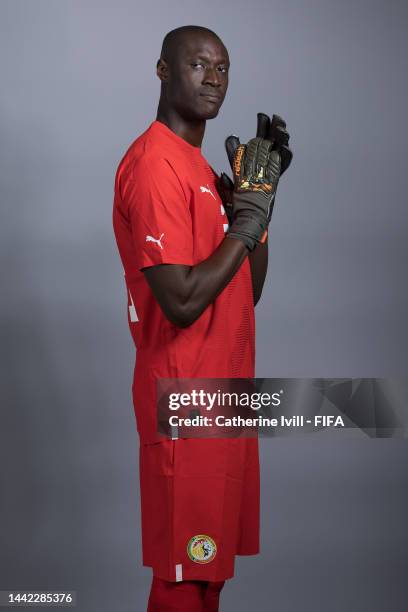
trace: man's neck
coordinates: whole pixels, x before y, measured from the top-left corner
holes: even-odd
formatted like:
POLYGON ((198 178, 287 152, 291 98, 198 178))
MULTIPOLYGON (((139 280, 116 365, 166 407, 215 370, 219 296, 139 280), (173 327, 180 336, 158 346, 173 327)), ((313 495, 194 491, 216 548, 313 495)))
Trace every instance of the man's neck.
POLYGON ((171 130, 180 137, 193 146, 201 147, 204 135, 206 124, 206 120, 198 121, 190 121, 183 118, 171 109, 162 109, 159 103, 159 107, 157 113, 156 120, 164 124, 171 130))

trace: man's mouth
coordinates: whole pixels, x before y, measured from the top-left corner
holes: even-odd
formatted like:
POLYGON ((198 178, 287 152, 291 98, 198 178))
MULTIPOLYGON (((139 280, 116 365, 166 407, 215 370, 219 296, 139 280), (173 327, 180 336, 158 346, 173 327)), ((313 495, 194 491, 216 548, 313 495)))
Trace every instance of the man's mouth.
POLYGON ((208 99, 208 100, 217 101, 221 100, 221 96, 217 94, 209 93, 203 93, 199 95, 208 99))

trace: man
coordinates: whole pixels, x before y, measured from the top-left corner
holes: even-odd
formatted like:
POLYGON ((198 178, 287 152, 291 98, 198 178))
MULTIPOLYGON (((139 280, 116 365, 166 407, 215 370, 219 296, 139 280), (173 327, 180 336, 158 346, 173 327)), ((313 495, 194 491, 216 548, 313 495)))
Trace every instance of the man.
POLYGON ((156 69, 162 87, 156 120, 132 144, 121 161, 116 174, 113 219, 115 235, 124 269, 128 300, 128 322, 137 351, 132 391, 140 443, 140 469, 143 563, 154 570, 147 612, 213 612, 218 610, 220 592, 226 579, 233 577, 235 555, 251 555, 259 553, 259 463, 257 438, 167 439, 158 433, 156 406, 156 379, 161 378, 254 378, 255 345, 254 306, 260 298, 266 274, 268 253, 267 234, 278 179, 283 169, 280 159, 289 153, 284 121, 271 125, 267 116, 259 116, 258 137, 245 148, 235 136, 227 140, 227 152, 234 169, 234 184, 224 175, 221 181, 200 152, 207 120, 216 117, 227 93, 229 58, 225 45, 213 31, 197 26, 183 26, 166 34, 156 69), (258 168, 263 167, 253 180, 248 180, 249 167, 258 168), (273 133, 281 148, 272 152, 272 141, 267 139, 273 133))

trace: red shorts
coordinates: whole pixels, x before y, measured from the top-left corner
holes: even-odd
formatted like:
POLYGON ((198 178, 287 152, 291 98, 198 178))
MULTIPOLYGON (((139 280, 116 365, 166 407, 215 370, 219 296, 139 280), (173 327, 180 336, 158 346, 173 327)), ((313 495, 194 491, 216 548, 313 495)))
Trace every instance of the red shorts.
POLYGON ((235 555, 254 555, 259 553, 259 520, 260 500, 258 438, 248 438, 167 439, 153 444, 140 444, 140 477, 143 565, 152 567, 154 575, 167 581, 192 580, 219 581, 233 578, 235 555))

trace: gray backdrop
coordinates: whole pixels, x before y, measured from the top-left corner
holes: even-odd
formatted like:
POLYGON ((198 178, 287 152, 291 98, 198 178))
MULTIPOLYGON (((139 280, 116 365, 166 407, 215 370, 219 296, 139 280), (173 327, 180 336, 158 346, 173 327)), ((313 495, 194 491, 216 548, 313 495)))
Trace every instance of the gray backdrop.
MULTIPOLYGON (((270 239, 270 264, 262 300, 257 307, 257 377, 364 377, 405 375, 407 359, 407 197, 408 188, 406 111, 407 3, 395 0, 228 0, 207 2, 106 0, 1 0, 0 29, 1 51, 1 267, 3 272, 1 310, 2 355, 0 589, 77 589, 80 612, 145 610, 151 570, 141 567, 137 453, 138 443, 131 398, 134 351, 126 321, 126 292, 111 223, 114 172, 126 148, 155 118, 160 85, 154 71, 164 33, 188 22, 213 28, 223 39, 231 56, 230 88, 219 117, 208 124, 203 151, 214 168, 228 170, 222 141, 232 131, 245 140, 254 134, 257 111, 283 114, 290 130, 295 160, 279 186, 270 239)), ((312 435, 306 439, 262 439, 262 555, 237 559, 236 578, 228 583, 222 596, 223 610, 403 612, 407 605, 407 445, 403 440, 333 439, 312 435)))

